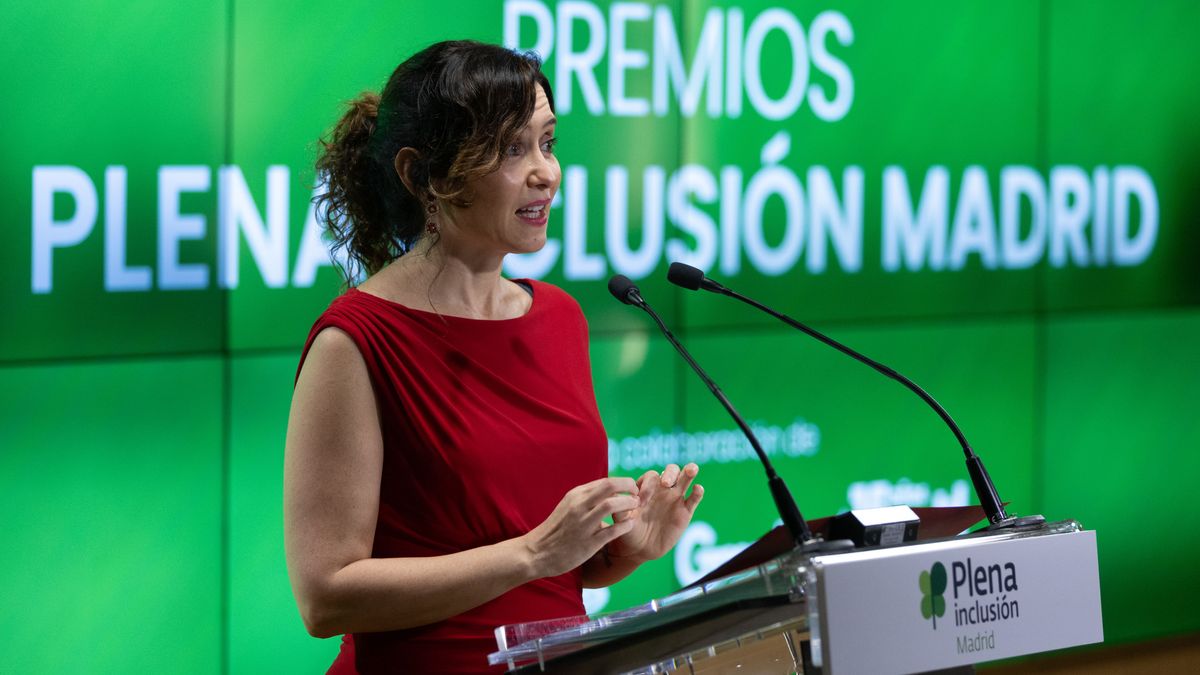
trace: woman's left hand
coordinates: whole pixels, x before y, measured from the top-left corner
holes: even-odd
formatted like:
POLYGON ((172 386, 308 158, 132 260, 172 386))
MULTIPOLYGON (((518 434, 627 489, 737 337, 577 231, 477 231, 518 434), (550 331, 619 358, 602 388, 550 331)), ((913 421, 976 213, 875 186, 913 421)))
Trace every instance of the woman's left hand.
POLYGON ((692 483, 700 470, 694 462, 681 468, 675 464, 668 465, 661 474, 653 470, 648 471, 638 479, 640 505, 632 511, 613 514, 614 523, 631 518, 637 519, 632 530, 607 544, 607 552, 611 557, 630 558, 642 562, 659 558, 673 547, 689 524, 694 512, 704 495, 703 486, 692 483), (690 486, 692 495, 687 495, 690 486))

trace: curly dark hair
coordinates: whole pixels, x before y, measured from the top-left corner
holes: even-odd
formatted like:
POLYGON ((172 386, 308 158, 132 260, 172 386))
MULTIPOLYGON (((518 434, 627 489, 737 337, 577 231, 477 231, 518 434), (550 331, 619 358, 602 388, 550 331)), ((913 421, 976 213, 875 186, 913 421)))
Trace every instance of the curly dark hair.
POLYGON ((315 166, 327 189, 314 199, 318 213, 333 240, 333 249, 346 249, 346 264, 343 271, 349 285, 364 272, 371 275, 413 247, 424 231, 425 203, 431 199, 445 200, 458 206, 470 206, 469 182, 499 169, 503 152, 533 116, 538 85, 554 110, 553 93, 537 56, 475 41, 445 41, 429 46, 398 65, 381 93, 364 92, 348 104, 348 109, 324 140, 315 166), (413 148, 417 154, 409 170, 410 191, 398 175, 394 160, 402 148, 413 148))

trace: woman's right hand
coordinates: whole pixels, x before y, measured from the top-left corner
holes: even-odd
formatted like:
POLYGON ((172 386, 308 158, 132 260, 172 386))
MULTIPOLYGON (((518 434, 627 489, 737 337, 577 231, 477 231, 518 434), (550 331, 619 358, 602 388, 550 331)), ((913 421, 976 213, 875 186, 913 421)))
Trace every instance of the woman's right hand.
POLYGON ((535 576, 539 578, 561 575, 580 566, 610 541, 629 532, 636 522, 639 503, 637 482, 633 479, 625 477, 608 477, 580 485, 568 491, 547 519, 522 537, 526 549, 530 554, 535 576), (603 520, 614 514, 620 514, 618 521, 610 525, 603 520))

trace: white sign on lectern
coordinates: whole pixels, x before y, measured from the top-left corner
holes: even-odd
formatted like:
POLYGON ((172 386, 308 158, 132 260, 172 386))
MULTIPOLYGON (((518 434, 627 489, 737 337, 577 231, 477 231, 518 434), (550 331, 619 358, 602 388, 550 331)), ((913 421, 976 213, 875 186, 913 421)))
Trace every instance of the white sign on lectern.
POLYGON ((939 669, 1103 641, 1095 532, 1085 531, 997 541, 974 539, 953 540, 930 545, 813 557, 809 575, 818 597, 811 607, 814 632, 813 655, 827 675, 850 673, 908 673, 939 669))

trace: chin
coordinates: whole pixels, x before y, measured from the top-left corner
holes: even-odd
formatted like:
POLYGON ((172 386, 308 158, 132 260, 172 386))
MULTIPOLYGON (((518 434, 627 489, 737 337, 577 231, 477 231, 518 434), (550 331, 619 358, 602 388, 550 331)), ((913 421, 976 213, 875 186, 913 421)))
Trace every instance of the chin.
POLYGON ((547 242, 547 239, 544 234, 536 239, 519 243, 512 248, 511 253, 518 254, 536 253, 544 248, 547 242))

